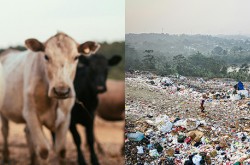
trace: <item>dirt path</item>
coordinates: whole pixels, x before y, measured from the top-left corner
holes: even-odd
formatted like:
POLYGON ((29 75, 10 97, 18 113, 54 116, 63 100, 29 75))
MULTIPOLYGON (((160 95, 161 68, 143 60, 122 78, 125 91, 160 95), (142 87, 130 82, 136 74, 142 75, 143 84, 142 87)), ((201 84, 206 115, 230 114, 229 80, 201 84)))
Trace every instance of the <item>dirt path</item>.
MULTIPOLYGON (((124 158, 121 154, 121 148, 123 144, 123 136, 124 132, 123 130, 124 126, 124 122, 108 122, 101 119, 97 117, 95 123, 95 129, 96 139, 100 142, 102 147, 104 151, 104 154, 102 154, 96 149, 100 164, 105 165, 113 164, 118 165, 124 165, 124 158)), ((29 160, 29 153, 26 142, 24 131, 24 125, 20 124, 10 123, 9 147, 10 151, 11 165, 28 165, 30 161, 29 160)), ((77 165, 76 161, 77 157, 76 149, 71 136, 69 132, 67 135, 67 145, 66 143, 67 151, 67 165, 77 165)), ((89 153, 85 144, 86 144, 84 130, 84 128, 80 126, 77 127, 81 135, 82 141, 82 148, 84 152, 86 158, 89 163, 89 153)), ((0 132, 0 160, 2 160, 2 152, 3 140, 2 135, 0 132)), ((55 156, 53 152, 50 155, 50 159, 49 164, 54 164, 53 161, 55 156)), ((50 134, 47 129, 44 129, 45 133, 47 137, 51 142, 50 134)), ((1 128, 1 123, 0 126, 1 128)))

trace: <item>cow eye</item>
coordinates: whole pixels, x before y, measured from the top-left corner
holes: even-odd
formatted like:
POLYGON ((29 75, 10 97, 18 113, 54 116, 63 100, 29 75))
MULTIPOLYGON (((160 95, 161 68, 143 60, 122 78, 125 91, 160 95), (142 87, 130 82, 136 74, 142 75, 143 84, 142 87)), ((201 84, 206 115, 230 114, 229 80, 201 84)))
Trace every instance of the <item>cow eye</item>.
POLYGON ((75 61, 79 59, 79 56, 76 56, 74 59, 75 61))
POLYGON ((49 61, 49 59, 48 55, 45 55, 44 57, 46 61, 49 61))

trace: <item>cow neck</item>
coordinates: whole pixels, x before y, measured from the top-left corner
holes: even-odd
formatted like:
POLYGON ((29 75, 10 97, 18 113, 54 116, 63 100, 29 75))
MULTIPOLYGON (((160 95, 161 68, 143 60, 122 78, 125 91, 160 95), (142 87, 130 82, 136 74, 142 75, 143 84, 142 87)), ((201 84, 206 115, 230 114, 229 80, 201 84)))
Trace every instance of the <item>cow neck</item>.
POLYGON ((83 77, 85 77, 81 82, 80 84, 78 80, 77 80, 80 76, 77 75, 76 79, 75 83, 76 91, 76 95, 78 100, 83 102, 86 106, 87 107, 89 107, 98 103, 97 95, 98 93, 93 90, 91 86, 91 80, 90 80, 88 75, 86 74, 88 73, 87 70, 84 70, 84 74, 82 73, 81 72, 81 77, 85 76, 83 77))
POLYGON ((89 77, 85 79, 83 85, 84 83, 83 90, 81 93, 82 93, 84 98, 86 99, 87 98, 91 98, 91 100, 97 97, 97 93, 96 91, 92 89, 91 82, 91 80, 89 78, 89 77))

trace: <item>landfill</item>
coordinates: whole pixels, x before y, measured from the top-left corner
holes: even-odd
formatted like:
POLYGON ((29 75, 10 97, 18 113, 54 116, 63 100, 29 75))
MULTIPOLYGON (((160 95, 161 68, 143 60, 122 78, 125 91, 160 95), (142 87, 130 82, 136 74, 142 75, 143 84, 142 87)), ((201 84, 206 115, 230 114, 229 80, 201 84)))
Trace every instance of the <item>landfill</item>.
POLYGON ((245 90, 235 90, 234 85, 238 83, 235 80, 219 78, 213 79, 186 77, 178 75, 168 76, 160 76, 147 72, 137 72, 131 73, 126 73, 126 111, 125 140, 125 160, 126 164, 148 165, 152 164, 179 165, 250 165, 250 111, 249 82, 244 82, 245 90), (200 103, 205 97, 204 112, 201 112, 200 103))

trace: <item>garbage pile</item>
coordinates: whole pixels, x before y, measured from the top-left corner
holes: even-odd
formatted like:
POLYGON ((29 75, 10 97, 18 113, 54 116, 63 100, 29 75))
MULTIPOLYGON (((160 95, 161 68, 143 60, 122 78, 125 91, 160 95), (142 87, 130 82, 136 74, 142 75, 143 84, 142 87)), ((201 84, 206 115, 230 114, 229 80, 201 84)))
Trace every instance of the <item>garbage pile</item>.
MULTIPOLYGON (((126 164, 145 164, 188 165, 223 164, 224 165, 250 164, 250 100, 247 95, 236 99, 231 99, 234 94, 234 85, 238 82, 222 79, 208 80, 193 78, 187 78, 163 77, 155 76, 149 79, 147 75, 143 74, 135 76, 126 76, 126 120, 125 133, 126 137, 125 144, 125 156, 126 164), (205 113, 202 113, 199 108, 201 97, 205 92, 207 96, 205 103, 205 113)), ((246 87, 248 83, 244 83, 246 87)))

